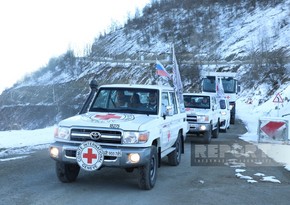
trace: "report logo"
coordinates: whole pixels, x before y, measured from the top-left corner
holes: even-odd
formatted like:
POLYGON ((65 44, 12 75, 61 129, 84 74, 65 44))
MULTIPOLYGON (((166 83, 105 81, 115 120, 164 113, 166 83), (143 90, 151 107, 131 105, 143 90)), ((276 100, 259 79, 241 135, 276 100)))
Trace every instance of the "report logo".
POLYGON ((211 144, 197 144, 191 143, 191 166, 229 166, 234 167, 257 166, 282 166, 276 162, 272 159, 268 157, 265 153, 256 146, 252 144, 226 143, 228 142, 211 142, 211 144))

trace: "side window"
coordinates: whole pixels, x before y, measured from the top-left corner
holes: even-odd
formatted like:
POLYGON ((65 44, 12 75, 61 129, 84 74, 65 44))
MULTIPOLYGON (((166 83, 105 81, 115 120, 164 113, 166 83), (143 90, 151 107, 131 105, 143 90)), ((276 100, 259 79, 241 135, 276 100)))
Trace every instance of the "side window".
POLYGON ((226 101, 224 100, 220 100, 220 108, 222 109, 226 109, 226 101))
POLYGON ((161 109, 162 109, 161 112, 162 110, 162 115, 166 112, 166 108, 169 104, 169 100, 168 93, 166 92, 162 92, 162 96, 161 109))
POLYGON ((176 114, 177 114, 177 110, 178 112, 177 107, 176 97, 175 94, 172 92, 170 92, 170 100, 171 100, 170 104, 172 105, 173 109, 173 113, 176 114))

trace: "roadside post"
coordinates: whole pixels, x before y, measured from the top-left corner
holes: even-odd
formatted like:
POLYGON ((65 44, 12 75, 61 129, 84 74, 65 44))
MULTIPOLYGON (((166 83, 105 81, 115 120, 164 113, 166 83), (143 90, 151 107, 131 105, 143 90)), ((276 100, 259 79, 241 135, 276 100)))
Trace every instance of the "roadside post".
POLYGON ((274 103, 278 103, 277 110, 277 117, 281 116, 279 114, 280 107, 280 103, 283 103, 283 99, 280 93, 277 93, 274 99, 273 100, 274 103))

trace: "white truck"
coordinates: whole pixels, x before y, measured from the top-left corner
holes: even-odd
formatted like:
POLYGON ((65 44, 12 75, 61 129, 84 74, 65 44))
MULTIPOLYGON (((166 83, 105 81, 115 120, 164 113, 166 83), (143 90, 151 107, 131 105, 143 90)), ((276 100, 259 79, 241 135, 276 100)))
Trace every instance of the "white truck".
POLYGON ((230 124, 234 124, 235 122, 236 105, 237 95, 239 91, 240 93, 240 86, 236 77, 236 73, 230 72, 209 72, 205 74, 204 73, 202 80, 202 93, 216 93, 217 95, 221 95, 220 91, 224 92, 224 97, 226 97, 229 101, 231 112, 231 117, 230 124), (221 81, 223 86, 218 89, 220 90, 217 89, 218 87, 218 82, 221 81))
POLYGON ((187 115, 187 120, 189 124, 190 128, 188 134, 189 135, 194 134, 197 136, 203 135, 203 142, 209 144, 212 138, 217 138, 219 134, 220 116, 220 111, 218 103, 215 95, 210 94, 196 93, 183 93, 184 100, 184 104, 187 115))
POLYGON ((126 85, 122 84, 104 85, 97 88, 96 83, 91 83, 91 93, 81 112, 77 115, 61 121, 59 123, 54 136, 55 142, 49 145, 50 155, 56 162, 56 173, 60 182, 71 182, 75 181, 79 173, 80 169, 88 171, 95 171, 107 167, 115 167, 122 168, 131 173, 134 169, 138 169, 138 183, 140 188, 146 190, 152 189, 155 184, 157 176, 157 169, 161 164, 161 158, 168 157, 169 165, 178 166, 181 160, 181 155, 184 151, 184 144, 189 127, 186 118, 186 112, 181 112, 176 94, 173 88, 165 86, 149 85, 126 85))

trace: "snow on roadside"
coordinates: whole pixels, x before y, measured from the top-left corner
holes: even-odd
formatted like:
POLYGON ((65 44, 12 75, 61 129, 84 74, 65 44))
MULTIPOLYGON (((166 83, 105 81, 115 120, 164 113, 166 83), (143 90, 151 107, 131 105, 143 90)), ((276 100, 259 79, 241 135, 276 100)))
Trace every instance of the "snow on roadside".
MULTIPOLYGON (((286 156, 290 156, 290 145, 286 143, 279 142, 275 143, 258 143, 258 129, 259 119, 262 117, 273 117, 273 118, 282 116, 284 114, 288 114, 290 109, 290 102, 286 101, 282 103, 273 103, 274 99, 275 95, 270 99, 261 105, 258 105, 259 98, 254 98, 252 104, 248 104, 245 97, 240 98, 237 102, 237 117, 243 121, 248 132, 239 137, 245 141, 247 141, 255 145, 260 149, 268 156, 276 161, 285 165, 285 168, 290 171, 290 157, 284 157, 286 156)), ((290 86, 288 85, 283 88, 281 88, 279 92, 284 99, 287 97, 289 100, 290 86)), ((290 120, 288 116, 284 118, 290 120)), ((289 133, 288 138, 289 140, 289 133)))
POLYGON ((54 141, 53 136, 54 128, 53 126, 48 128, 33 130, 23 130, 1 131, 0 134, 0 157, 1 157, 13 154, 25 154, 29 153, 33 150, 47 148, 49 144, 50 143, 54 141))

